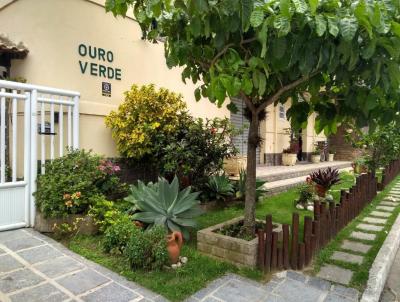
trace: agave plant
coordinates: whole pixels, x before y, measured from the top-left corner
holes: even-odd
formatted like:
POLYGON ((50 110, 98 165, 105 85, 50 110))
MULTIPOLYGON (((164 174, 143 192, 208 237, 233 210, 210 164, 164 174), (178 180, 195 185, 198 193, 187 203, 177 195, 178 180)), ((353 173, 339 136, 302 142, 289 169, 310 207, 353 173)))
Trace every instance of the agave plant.
POLYGON ((159 178, 158 183, 151 183, 147 185, 140 181, 137 186, 131 186, 131 191, 126 200, 132 203, 136 213, 131 217, 135 220, 148 224, 150 227, 154 225, 163 225, 170 231, 181 231, 185 239, 189 239, 188 227, 196 227, 196 222, 194 218, 203 213, 199 205, 198 196, 199 192, 191 192, 190 186, 183 190, 179 191, 179 182, 176 176, 170 184, 165 178, 159 178))
POLYGON ((317 185, 317 189, 320 188, 324 190, 325 192, 329 190, 333 185, 339 183, 340 179, 339 173, 338 169, 332 169, 331 167, 327 167, 329 168, 323 170, 321 169, 315 172, 311 173, 309 177, 310 177, 311 181, 315 183, 317 185))
MULTIPOLYGON (((238 181, 236 185, 236 197, 239 198, 244 198, 245 196, 245 189, 247 174, 246 176, 246 171, 242 169, 239 173, 239 177, 238 181)), ((256 180, 256 201, 258 201, 260 197, 266 193, 267 193, 267 191, 264 187, 264 186, 267 181, 262 180, 258 178, 256 180)))
POLYGON ((228 197, 233 196, 234 192, 234 187, 232 183, 229 179, 225 174, 221 174, 223 175, 214 175, 210 177, 207 184, 206 184, 209 191, 210 198, 218 200, 225 201, 228 197))

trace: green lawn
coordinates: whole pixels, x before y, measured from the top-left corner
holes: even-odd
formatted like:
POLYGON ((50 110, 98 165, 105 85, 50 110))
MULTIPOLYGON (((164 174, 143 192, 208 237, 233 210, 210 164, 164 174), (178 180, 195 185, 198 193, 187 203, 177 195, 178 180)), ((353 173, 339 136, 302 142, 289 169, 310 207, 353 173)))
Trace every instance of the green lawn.
MULTIPOLYGON (((120 256, 105 254, 102 250, 102 236, 77 236, 65 243, 71 250, 124 276, 128 279, 138 283, 149 289, 161 294, 172 301, 181 301, 207 285, 207 283, 229 272, 233 272, 257 280, 268 278, 268 276, 264 276, 260 271, 248 269, 239 269, 232 265, 201 255, 196 249, 196 239, 195 232, 193 232, 193 239, 184 245, 182 255, 187 256, 189 260, 188 264, 177 270, 168 270, 152 272, 138 270, 132 271, 124 258, 120 256)), ((273 214, 273 221, 279 223, 291 223, 292 212, 296 211, 299 212, 301 217, 308 215, 312 215, 312 213, 307 211, 297 211, 292 204, 297 197, 297 189, 294 188, 275 196, 267 197, 257 205, 257 218, 264 219, 267 214, 273 214)), ((199 219, 199 229, 214 225, 238 216, 243 215, 243 204, 239 204, 234 206, 209 212, 203 215, 199 219)), ((334 190, 350 187, 354 181, 354 177, 348 173, 341 173, 342 183, 334 187, 332 192, 336 199, 339 195, 334 190)))

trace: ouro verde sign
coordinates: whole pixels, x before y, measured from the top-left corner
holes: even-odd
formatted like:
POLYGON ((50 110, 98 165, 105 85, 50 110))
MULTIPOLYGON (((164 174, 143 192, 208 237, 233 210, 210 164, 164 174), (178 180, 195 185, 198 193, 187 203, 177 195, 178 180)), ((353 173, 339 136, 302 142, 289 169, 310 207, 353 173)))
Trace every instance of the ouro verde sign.
POLYGON ((104 49, 81 43, 78 48, 78 52, 81 57, 86 60, 79 60, 80 70, 82 74, 89 74, 93 76, 104 78, 117 80, 121 80, 122 76, 122 70, 119 68, 115 68, 109 65, 114 62, 114 55, 112 51, 108 51, 104 49))

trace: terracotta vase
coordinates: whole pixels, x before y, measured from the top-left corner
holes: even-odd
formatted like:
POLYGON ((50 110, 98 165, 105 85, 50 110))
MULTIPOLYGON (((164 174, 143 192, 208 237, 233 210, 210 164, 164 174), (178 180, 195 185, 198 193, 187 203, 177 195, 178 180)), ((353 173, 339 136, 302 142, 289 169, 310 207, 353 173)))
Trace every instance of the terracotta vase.
POLYGON ((326 195, 326 191, 327 191, 323 186, 316 184, 315 188, 316 188, 317 195, 320 197, 325 197, 326 195))
POLYGON ((171 264, 176 264, 179 260, 180 252, 183 242, 182 233, 180 232, 175 231, 168 235, 167 238, 167 249, 168 251, 171 264))

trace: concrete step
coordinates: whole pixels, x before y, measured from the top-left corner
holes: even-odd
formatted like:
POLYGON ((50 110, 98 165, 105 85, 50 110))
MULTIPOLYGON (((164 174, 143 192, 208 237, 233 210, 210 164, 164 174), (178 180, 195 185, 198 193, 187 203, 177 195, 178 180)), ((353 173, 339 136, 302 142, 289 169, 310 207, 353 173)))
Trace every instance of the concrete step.
POLYGON ((317 164, 307 163, 301 163, 291 167, 285 166, 257 166, 257 178, 264 180, 268 182, 272 182, 289 179, 296 178, 303 176, 307 176, 311 173, 320 169, 328 168, 328 167, 340 169, 351 168, 351 162, 339 161, 332 162, 322 162, 317 164))
MULTIPOLYGON (((308 174, 303 176, 286 179, 276 180, 278 181, 267 182, 264 186, 268 191, 266 195, 268 196, 275 195, 282 192, 286 191, 291 188, 296 187, 305 182, 306 178, 307 178, 308 174)), ((346 168, 339 169, 340 172, 349 171, 353 169, 348 167, 346 168)))

